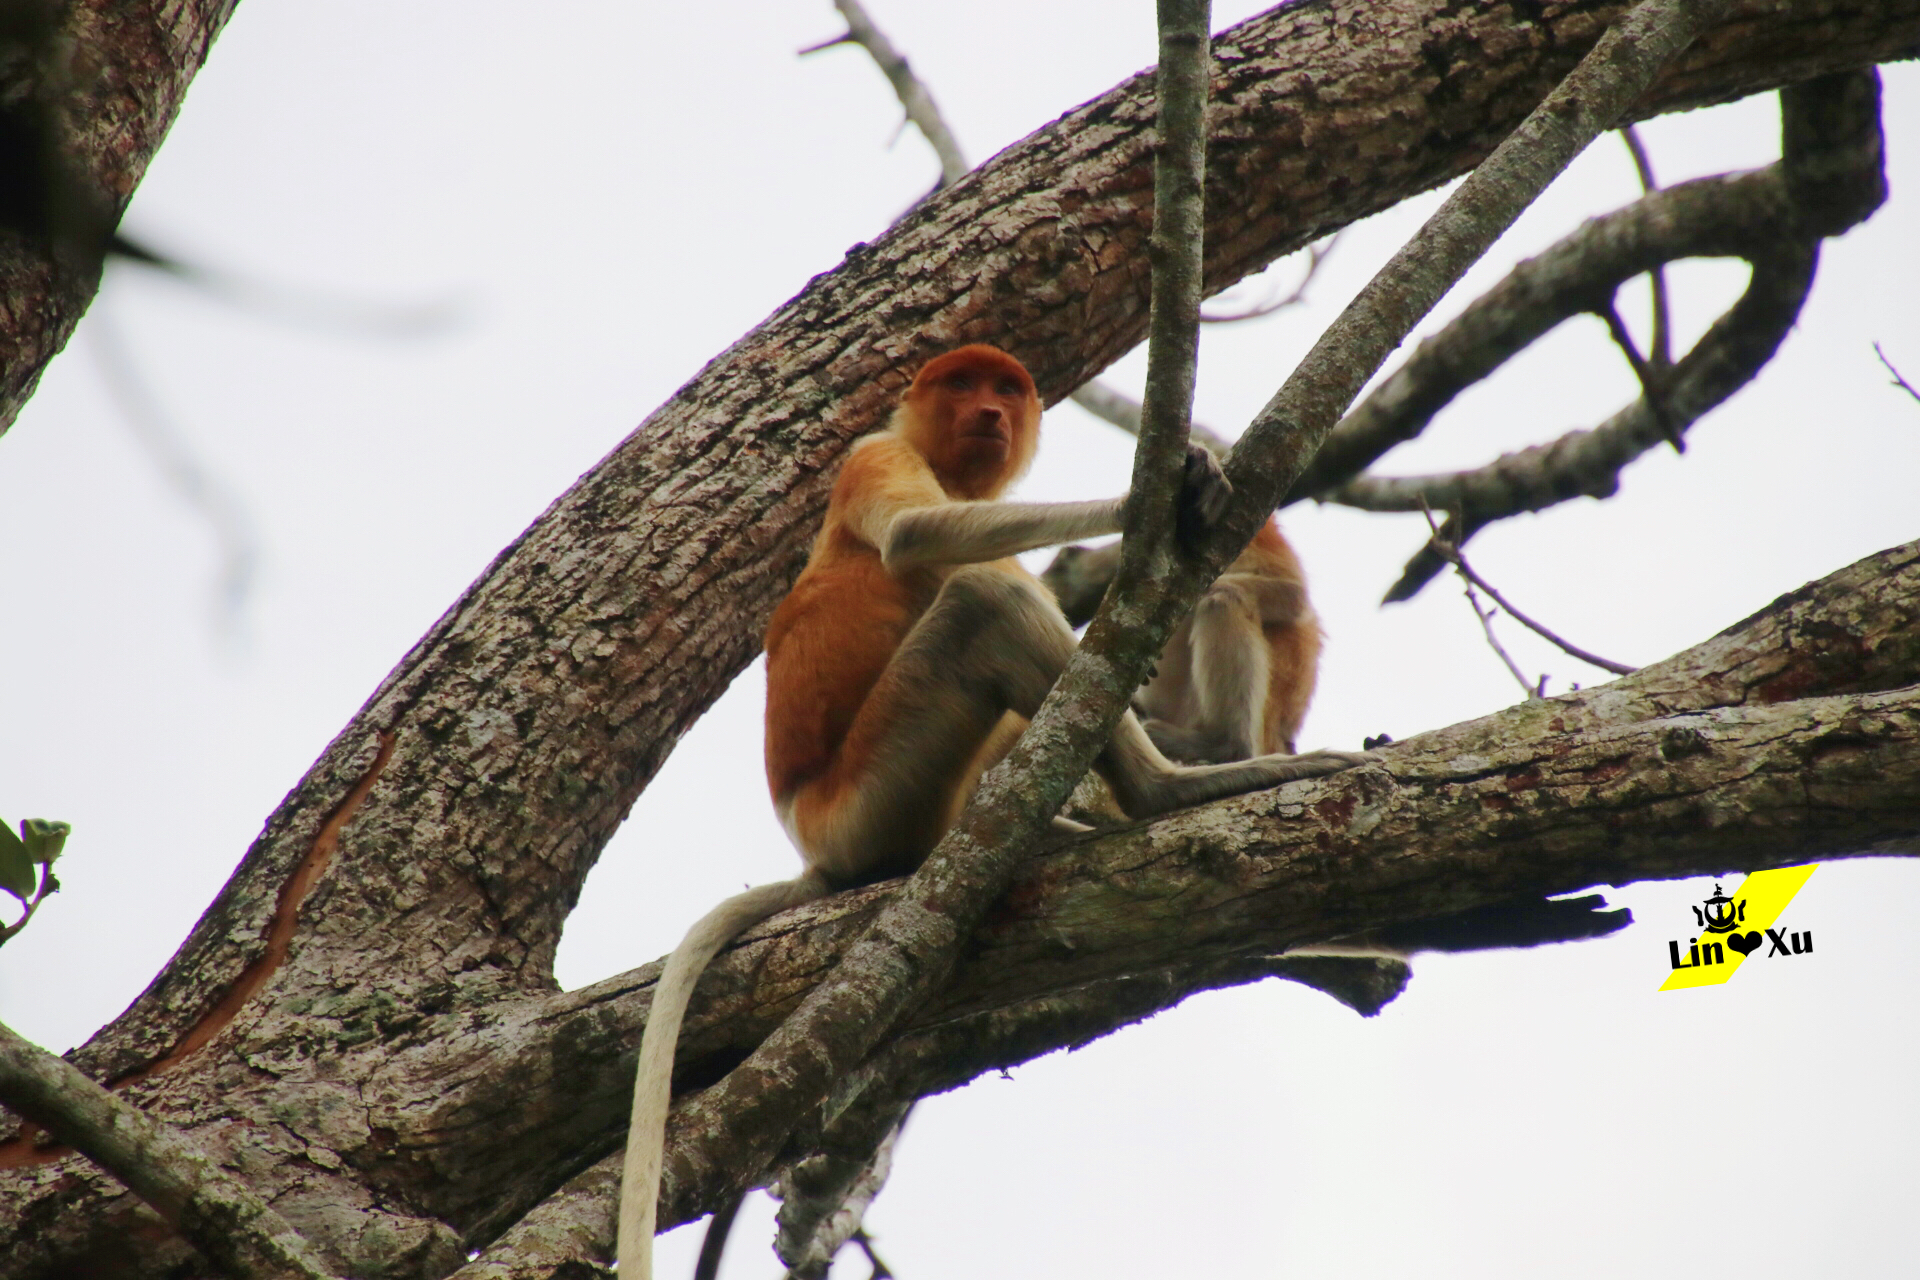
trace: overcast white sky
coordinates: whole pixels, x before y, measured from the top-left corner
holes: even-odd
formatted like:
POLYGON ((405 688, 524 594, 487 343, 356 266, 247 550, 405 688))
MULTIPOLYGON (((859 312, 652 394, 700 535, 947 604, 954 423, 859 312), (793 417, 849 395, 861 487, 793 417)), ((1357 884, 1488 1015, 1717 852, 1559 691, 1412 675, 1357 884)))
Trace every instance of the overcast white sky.
MULTIPOLYGON (((0 957, 0 1018, 56 1051, 78 1043, 132 1000, 178 945, 278 801, 397 659, 506 542, 700 366, 926 189, 937 168, 882 80, 856 49, 794 57, 841 28, 827 0, 660 5, 249 0, 220 40, 126 220, 130 232, 201 262, 342 297, 458 307, 458 325, 414 338, 280 323, 122 265, 0 449, 0 591, 15 621, 0 633, 0 814, 72 821, 62 892, 0 957), (197 455, 247 507, 263 560, 234 639, 213 622, 218 560, 205 524, 166 487, 106 390, 97 348, 105 320, 197 455)), ((1658 995, 1667 950, 1710 880, 1622 889, 1641 922, 1613 940, 1545 951, 1421 961, 1407 995, 1372 1021, 1283 983, 1207 995, 1144 1026, 924 1104, 869 1223, 902 1280, 971 1276, 1603 1277, 1677 1275, 1718 1264, 1800 1275, 1909 1276, 1916 1247, 1911 918, 1920 906, 1920 867, 1876 860, 1823 867, 1785 917, 1819 936, 1813 956, 1749 964, 1729 986, 1658 995)), ((1597 652, 1640 664, 1695 643, 1811 578, 1920 533, 1920 406, 1889 387, 1871 342, 1920 376, 1913 180, 1920 176, 1920 71, 1886 73, 1892 199, 1869 225, 1830 247, 1801 327, 1757 383, 1693 431, 1685 458, 1657 451, 1629 468, 1619 497, 1504 523, 1473 543, 1476 565, 1528 609, 1597 652)), ((561 980, 577 986, 658 957, 713 899, 796 865, 763 797, 757 666, 682 743, 591 877, 560 954, 561 980)), ((1506 706, 1517 694, 1452 585, 1384 611, 1374 603, 1420 540, 1419 522, 1308 508, 1288 516, 1331 639, 1304 745, 1356 746, 1371 732, 1404 736, 1506 706)), ((928 80, 969 153, 982 159, 1152 61, 1152 8, 1145 0, 982 1, 968 8, 873 0, 875 14, 928 80)), ((1566 325, 1388 461, 1402 471, 1470 464, 1609 416, 1634 390, 1597 322, 1566 325)), ((1333 313, 1434 206, 1427 197, 1354 230, 1313 288, 1313 307, 1207 333, 1198 414, 1234 434, 1333 313)), ((1450 314, 1517 260, 1637 191, 1624 147, 1607 138, 1578 162, 1441 310, 1450 314)), ((1646 126, 1663 180, 1767 163, 1777 151, 1777 107, 1765 97, 1646 126)), ((1118 493, 1129 465, 1126 438, 1067 406, 1052 412, 1029 497, 1118 493)), ((1691 340, 1742 287, 1744 267, 1702 263, 1674 273, 1682 340, 1691 340)), ((775 1277, 764 1198, 737 1228, 728 1277, 775 1277)), ((1508 629, 1507 644, 1556 689, 1604 678, 1508 629)), ((690 1274, 697 1227, 664 1243, 663 1275, 690 1274)), ((1260 6, 1218 5, 1222 28, 1260 6)), ((1138 389, 1137 355, 1110 376, 1138 389)))

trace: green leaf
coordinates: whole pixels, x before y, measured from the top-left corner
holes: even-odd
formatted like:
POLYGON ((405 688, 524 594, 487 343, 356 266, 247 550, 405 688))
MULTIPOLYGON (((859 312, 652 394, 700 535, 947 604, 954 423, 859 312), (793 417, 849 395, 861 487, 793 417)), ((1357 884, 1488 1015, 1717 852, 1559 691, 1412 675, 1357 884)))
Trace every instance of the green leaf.
POLYGON ((50 864, 59 857, 71 829, 70 824, 60 821, 41 819, 27 819, 21 823, 21 833, 25 847, 33 862, 43 864, 50 864))
POLYGON ((30 901, 38 879, 34 861, 23 842, 4 821, 0 819, 0 887, 25 902, 30 901))

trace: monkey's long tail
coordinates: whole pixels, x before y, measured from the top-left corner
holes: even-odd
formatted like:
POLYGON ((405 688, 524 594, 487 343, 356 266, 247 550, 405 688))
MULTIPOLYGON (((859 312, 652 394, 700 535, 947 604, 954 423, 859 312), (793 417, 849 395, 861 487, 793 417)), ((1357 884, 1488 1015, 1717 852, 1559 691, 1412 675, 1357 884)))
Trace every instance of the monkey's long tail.
POLYGON ((641 1045, 622 1177, 617 1244, 620 1280, 651 1280, 652 1248, 662 1165, 665 1125, 670 1103, 672 1069, 679 1031, 695 984, 714 956, 739 934, 777 913, 827 896, 832 890, 823 878, 811 871, 795 879, 757 887, 725 900, 694 924, 667 960, 656 988, 641 1045))

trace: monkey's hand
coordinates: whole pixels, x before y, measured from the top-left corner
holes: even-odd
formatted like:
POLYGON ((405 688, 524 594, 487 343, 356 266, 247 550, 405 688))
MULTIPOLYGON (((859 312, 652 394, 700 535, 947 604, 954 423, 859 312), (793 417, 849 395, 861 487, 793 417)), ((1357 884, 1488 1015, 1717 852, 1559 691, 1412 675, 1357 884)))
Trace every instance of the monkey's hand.
POLYGON ((1187 448, 1176 514, 1176 533, 1184 549, 1191 551, 1219 520, 1228 504, 1234 490, 1213 454, 1201 445, 1189 442, 1187 448))

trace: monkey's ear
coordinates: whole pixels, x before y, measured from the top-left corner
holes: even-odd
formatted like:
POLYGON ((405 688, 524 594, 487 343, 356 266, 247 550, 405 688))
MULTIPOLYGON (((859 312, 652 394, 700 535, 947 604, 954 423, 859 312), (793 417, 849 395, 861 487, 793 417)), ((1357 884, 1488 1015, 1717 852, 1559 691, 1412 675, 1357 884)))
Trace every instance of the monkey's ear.
POLYGON ((1190 442, 1187 447, 1176 519, 1176 531, 1184 549, 1191 551, 1223 515, 1234 490, 1213 454, 1201 445, 1190 442))

